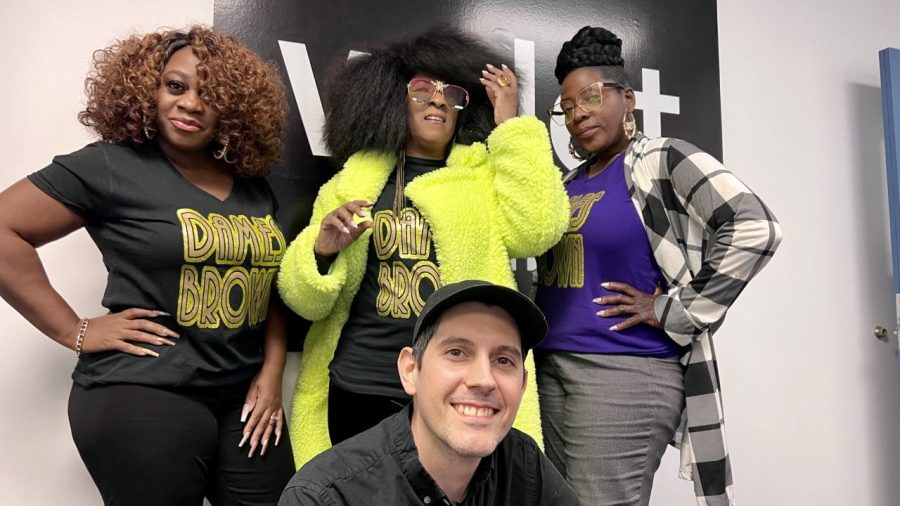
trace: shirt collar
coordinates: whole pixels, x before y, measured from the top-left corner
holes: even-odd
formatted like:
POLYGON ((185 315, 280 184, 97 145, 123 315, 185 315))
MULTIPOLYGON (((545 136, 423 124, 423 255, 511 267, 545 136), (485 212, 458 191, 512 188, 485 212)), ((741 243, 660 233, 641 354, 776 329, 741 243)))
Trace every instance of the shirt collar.
MULTIPOLYGON (((389 429, 392 435, 391 444, 391 452, 402 470, 407 480, 419 498, 425 502, 425 498, 429 498, 430 504, 443 506, 453 504, 421 464, 411 431, 412 401, 395 417, 391 417, 389 429)), ((460 504, 465 504, 468 499, 483 486, 493 472, 496 462, 496 450, 488 456, 482 458, 470 482, 466 497, 460 504)))

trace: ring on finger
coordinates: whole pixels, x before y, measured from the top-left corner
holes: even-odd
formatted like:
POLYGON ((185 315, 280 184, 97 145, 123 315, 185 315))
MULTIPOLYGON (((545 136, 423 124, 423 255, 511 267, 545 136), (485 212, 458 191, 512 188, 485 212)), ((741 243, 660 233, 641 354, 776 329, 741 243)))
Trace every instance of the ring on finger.
POLYGON ((500 75, 497 80, 499 86, 504 87, 506 87, 510 86, 511 82, 509 78, 505 75, 500 75))

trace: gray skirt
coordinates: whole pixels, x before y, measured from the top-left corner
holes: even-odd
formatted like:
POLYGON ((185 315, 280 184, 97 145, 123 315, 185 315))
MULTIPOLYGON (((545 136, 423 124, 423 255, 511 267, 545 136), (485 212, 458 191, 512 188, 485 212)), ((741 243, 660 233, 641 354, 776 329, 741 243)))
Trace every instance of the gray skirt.
POLYGON ((643 505, 649 504, 654 475, 668 444, 672 441, 684 407, 684 371, 677 357, 663 358, 562 352, 536 350, 535 359, 545 452, 571 485, 584 506, 643 505))

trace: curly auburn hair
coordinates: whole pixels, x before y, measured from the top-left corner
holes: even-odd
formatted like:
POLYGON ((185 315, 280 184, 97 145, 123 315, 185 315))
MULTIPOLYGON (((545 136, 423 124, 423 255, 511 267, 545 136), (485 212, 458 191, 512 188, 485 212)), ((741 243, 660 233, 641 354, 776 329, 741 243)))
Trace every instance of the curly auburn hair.
POLYGON ((604 77, 620 83, 625 87, 629 87, 627 76, 624 70, 625 62, 621 55, 622 49, 622 40, 612 32, 601 27, 595 27, 585 26, 579 30, 571 40, 564 43, 558 55, 554 73, 560 85, 571 71, 583 67, 598 67, 604 77))
POLYGON ((332 70, 324 95, 325 122, 324 139, 337 166, 341 167, 351 155, 360 150, 377 150, 395 153, 402 149, 409 134, 407 95, 406 85, 414 75, 421 73, 467 89, 470 98, 469 105, 457 117, 455 143, 470 144, 484 141, 495 126, 493 109, 484 87, 479 80, 486 63, 491 63, 498 67, 504 62, 500 55, 475 36, 447 26, 435 26, 418 36, 369 50, 369 54, 360 55, 341 62, 332 70))
POLYGON ((143 144, 152 139, 156 129, 157 103, 160 75, 173 52, 189 46, 200 62, 197 66, 201 99, 216 112, 218 119, 216 137, 210 147, 214 152, 227 145, 227 158, 234 172, 242 176, 263 176, 268 174, 273 163, 279 159, 282 145, 281 136, 285 120, 285 91, 274 64, 265 62, 231 36, 200 26, 193 26, 187 32, 171 31, 132 36, 94 53, 92 69, 85 82, 87 105, 78 115, 79 122, 96 131, 104 141, 143 144))

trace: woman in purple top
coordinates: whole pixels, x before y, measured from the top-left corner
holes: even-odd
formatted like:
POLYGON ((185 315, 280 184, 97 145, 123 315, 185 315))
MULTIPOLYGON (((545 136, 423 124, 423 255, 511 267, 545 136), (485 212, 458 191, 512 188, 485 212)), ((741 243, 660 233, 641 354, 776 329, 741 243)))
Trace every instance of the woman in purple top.
POLYGON ((582 504, 649 504, 653 479, 668 442, 682 448, 682 477, 694 480, 697 498, 705 504, 732 504, 730 464, 725 448, 717 374, 711 337, 738 294, 771 257, 781 238, 780 226, 762 201, 714 158, 686 142, 669 138, 649 139, 637 131, 634 119, 635 95, 626 78, 619 37, 602 28, 585 27, 561 48, 555 72, 561 86, 561 102, 550 111, 551 118, 569 128, 571 154, 586 161, 566 178, 571 207, 570 227, 559 243, 538 261, 539 278, 537 301, 548 318, 549 334, 535 354, 546 453, 575 489, 582 504))

